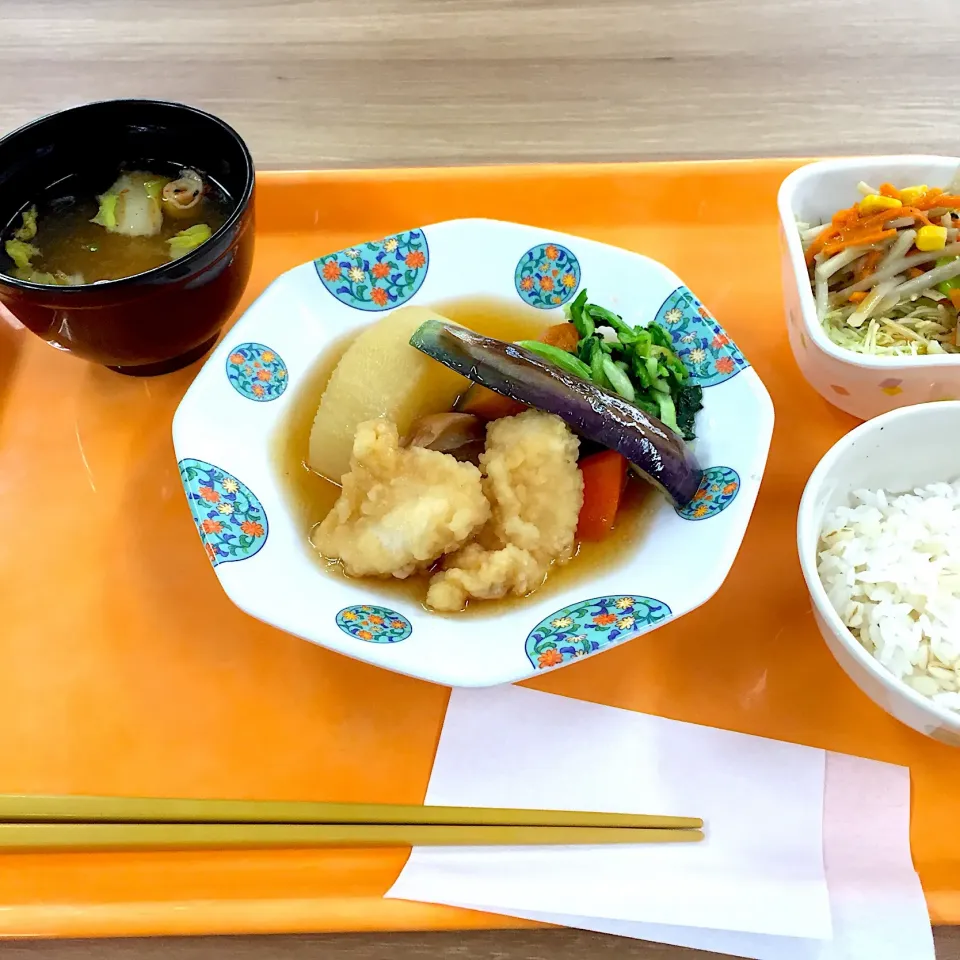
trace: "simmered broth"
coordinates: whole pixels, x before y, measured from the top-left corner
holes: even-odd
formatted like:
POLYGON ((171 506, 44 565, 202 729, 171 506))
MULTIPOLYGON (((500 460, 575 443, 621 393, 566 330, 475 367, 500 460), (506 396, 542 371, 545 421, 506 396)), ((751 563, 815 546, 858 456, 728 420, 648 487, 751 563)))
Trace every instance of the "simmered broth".
MULTIPOLYGON (((297 391, 289 412, 274 438, 274 463, 289 500, 302 527, 304 547, 328 576, 346 577, 339 563, 324 560, 308 541, 311 531, 329 511, 340 494, 340 487, 311 470, 305 462, 311 429, 319 400, 334 369, 356 334, 337 341, 318 360, 297 391)), ((656 501, 650 486, 638 478, 631 477, 621 503, 613 533, 604 542, 578 542, 576 556, 566 564, 552 568, 538 593, 561 591, 579 579, 614 567, 637 540, 656 501)), ((540 311, 492 298, 464 298, 435 305, 437 311, 452 320, 485 335, 511 341, 538 337, 546 325, 540 311)), ((370 581, 374 592, 385 597, 396 597, 422 605, 431 572, 425 572, 405 579, 387 578, 370 581)), ((522 597, 509 597, 505 599, 469 604, 466 613, 492 614, 506 605, 524 601, 522 597)))
POLYGON ((164 219, 160 232, 154 236, 133 238, 108 232, 90 221, 97 214, 97 203, 92 200, 79 200, 45 217, 41 213, 38 219, 38 233, 40 256, 33 262, 37 270, 83 276, 85 282, 118 279, 147 271, 170 261, 168 240, 184 229, 204 222, 214 233, 226 220, 226 209, 223 203, 205 197, 194 211, 181 220, 164 219))

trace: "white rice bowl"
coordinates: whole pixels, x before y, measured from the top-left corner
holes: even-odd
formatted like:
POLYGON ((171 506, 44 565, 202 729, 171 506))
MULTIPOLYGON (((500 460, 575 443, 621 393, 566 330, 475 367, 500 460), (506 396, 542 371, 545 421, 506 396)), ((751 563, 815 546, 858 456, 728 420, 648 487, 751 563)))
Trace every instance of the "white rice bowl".
POLYGON ((960 481, 935 483, 899 496, 880 490, 857 490, 850 496, 850 506, 838 506, 826 514, 820 530, 817 572, 834 609, 854 636, 890 673, 939 706, 960 712, 960 481))

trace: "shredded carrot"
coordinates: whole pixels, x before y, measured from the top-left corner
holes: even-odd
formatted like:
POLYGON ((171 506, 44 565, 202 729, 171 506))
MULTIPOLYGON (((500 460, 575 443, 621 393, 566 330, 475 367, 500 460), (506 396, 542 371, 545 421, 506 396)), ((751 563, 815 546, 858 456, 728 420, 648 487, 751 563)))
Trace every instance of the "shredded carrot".
POLYGON ((474 384, 463 396, 457 406, 457 412, 472 414, 485 421, 491 421, 506 417, 513 416, 527 409, 523 404, 501 395, 478 384, 474 384))
POLYGON ((915 203, 918 209, 927 210, 939 207, 960 208, 960 195, 938 193, 934 195, 932 190, 915 203))
POLYGON ((868 294, 866 291, 856 291, 849 294, 848 297, 849 302, 858 304, 867 298, 868 294))
POLYGON ((861 264, 856 273, 855 281, 859 282, 872 275, 875 271, 884 254, 883 250, 871 250, 864 256, 861 264))
POLYGON ((897 230, 883 230, 876 233, 864 234, 858 233, 840 238, 825 245, 823 249, 824 255, 829 257, 851 246, 871 245, 896 236, 897 230))
POLYGON ((925 271, 918 267, 914 267, 907 270, 908 277, 913 279, 923 275, 925 271))
POLYGON ((812 265, 817 254, 821 252, 827 241, 834 237, 839 236, 844 228, 855 223, 859 217, 859 211, 857 205, 837 211, 833 216, 831 223, 822 230, 811 243, 807 250, 805 257, 808 265, 812 265))
POLYGON ((551 345, 570 353, 575 353, 579 342, 579 334, 575 326, 570 321, 550 326, 539 339, 543 343, 551 345))
POLYGON ((814 262, 816 255, 820 253, 823 249, 828 240, 839 235, 840 231, 833 225, 827 227, 812 241, 805 254, 805 259, 808 266, 811 266, 814 262))
MULTIPOLYGON (((858 205, 837 211, 833 216, 831 223, 820 232, 807 248, 805 259, 808 266, 812 266, 818 253, 828 257, 852 246, 870 245, 895 236, 896 231, 883 229, 887 223, 908 217, 923 225, 930 225, 931 221, 923 211, 941 207, 951 207, 960 210, 960 195, 945 194, 938 188, 932 188, 913 205, 886 210, 864 216, 860 214, 858 205)), ((882 195, 900 199, 899 191, 889 183, 883 183, 879 189, 882 195)), ((873 272, 874 267, 866 276, 873 272)))
POLYGON ((605 539, 612 531, 626 481, 627 460, 611 449, 584 458, 579 465, 583 477, 584 497, 577 525, 577 536, 580 540, 597 541, 605 539))
POLYGON ((860 216, 858 204, 851 207, 839 210, 834 215, 831 222, 835 226, 841 227, 856 221, 860 216))
POLYGON ((836 212, 829 224, 820 231, 807 249, 807 265, 812 264, 815 256, 822 250, 825 243, 833 237, 839 236, 843 232, 844 228, 855 224, 860 215, 860 211, 855 203, 853 206, 836 212))
MULTIPOLYGON (((949 299, 956 310, 960 313, 960 289, 951 289, 948 293, 949 299)), ((960 327, 959 323, 957 327, 960 327)))
POLYGON ((860 220, 856 226, 857 230, 865 230, 869 228, 881 227, 888 222, 908 217, 912 217, 916 221, 918 220, 924 224, 929 225, 930 221, 918 207, 912 206, 905 206, 870 215, 860 220))
POLYGON ((927 226, 931 222, 918 206, 911 206, 887 210, 861 217, 856 207, 836 212, 832 221, 814 240, 807 249, 806 260, 808 266, 812 265, 817 255, 822 252, 826 257, 852 246, 869 245, 894 236, 896 231, 884 230, 884 225, 893 220, 909 217, 927 226))

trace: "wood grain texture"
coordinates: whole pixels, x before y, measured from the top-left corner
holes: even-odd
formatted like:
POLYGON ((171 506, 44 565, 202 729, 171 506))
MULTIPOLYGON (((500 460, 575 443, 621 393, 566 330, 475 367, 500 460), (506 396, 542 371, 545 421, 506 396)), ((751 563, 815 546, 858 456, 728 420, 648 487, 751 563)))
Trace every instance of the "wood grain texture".
POLYGON ((261 167, 314 167, 849 153, 891 150, 957 153, 956 105, 960 100, 960 22, 954 0, 632 0, 371 0, 361 3, 309 0, 157 0, 129 5, 117 0, 0 0, 0 130, 54 109, 90 99, 129 95, 188 100, 224 116, 247 138, 261 167))
MULTIPOLYGON (((225 937, 41 942, 6 943, 3 947, 4 960, 444 960, 723 960, 716 954, 572 930, 527 930, 455 932, 268 937, 225 937)), ((956 960, 960 955, 960 928, 936 930, 937 960, 956 960)), ((849 960, 872 960, 858 957, 849 960)))
MULTIPOLYGON (((48 111, 88 100, 120 96, 144 96, 189 101, 219 114, 240 129, 262 169, 830 154, 890 151, 958 153, 957 105, 960 101, 960 23, 955 0, 633 0, 371 0, 360 3, 312 0, 157 0, 145 4, 110 0, 0 0, 0 133, 48 111)), ((711 955, 572 931, 543 930, 420 934, 9 943, 3 946, 5 960, 200 960, 276 960, 453 957, 471 960, 557 960, 593 956, 632 960, 690 960, 711 955)), ((940 960, 960 960, 960 929, 937 932, 940 960)))

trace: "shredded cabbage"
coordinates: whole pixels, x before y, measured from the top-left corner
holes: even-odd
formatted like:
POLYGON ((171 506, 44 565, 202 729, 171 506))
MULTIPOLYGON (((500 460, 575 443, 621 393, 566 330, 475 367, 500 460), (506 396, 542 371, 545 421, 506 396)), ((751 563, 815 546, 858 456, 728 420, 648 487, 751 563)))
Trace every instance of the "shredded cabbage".
POLYGON ((18 269, 28 269, 33 258, 39 255, 40 252, 38 248, 24 240, 18 239, 12 239, 5 242, 5 250, 7 254, 13 261, 15 265, 18 269))
POLYGON ((159 198, 164 182, 150 173, 134 172, 121 174, 113 185, 99 198, 100 208, 92 222, 103 227, 109 232, 134 237, 146 237, 159 235, 163 224, 163 215, 159 198))
POLYGON ((22 225, 14 232, 13 237, 18 240, 27 241, 34 239, 37 233, 37 207, 33 205, 22 212, 22 225))
POLYGON ((829 338, 839 346, 857 353, 881 356, 912 356, 960 352, 956 344, 957 314, 948 305, 922 296, 914 302, 901 303, 881 316, 872 318, 860 327, 851 327, 848 321, 857 306, 847 305, 829 310, 823 318, 822 325, 829 338))
POLYGON ((14 274, 18 279, 39 284, 54 285, 82 285, 86 282, 81 274, 67 274, 61 271, 53 273, 28 268, 14 270, 14 274))
POLYGON ((104 227, 109 231, 115 231, 118 226, 117 214, 116 211, 119 198, 119 193, 109 192, 98 197, 99 205, 99 209, 97 214, 90 222, 104 227))
POLYGON ((211 228, 206 224, 196 224, 176 234, 167 241, 169 246, 171 259, 176 259, 198 247, 212 237, 211 228))

